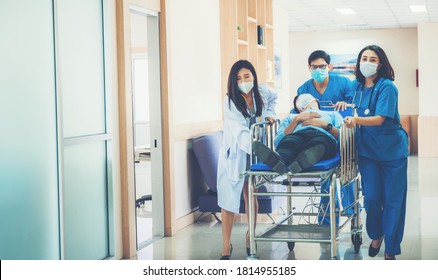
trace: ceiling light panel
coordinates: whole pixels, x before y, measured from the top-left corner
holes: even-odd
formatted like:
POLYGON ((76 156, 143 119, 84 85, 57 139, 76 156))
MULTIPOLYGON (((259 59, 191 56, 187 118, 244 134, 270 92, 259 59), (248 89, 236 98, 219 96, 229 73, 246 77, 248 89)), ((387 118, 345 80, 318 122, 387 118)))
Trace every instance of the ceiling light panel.
POLYGON ((426 6, 424 5, 410 5, 409 7, 412 13, 422 13, 427 12, 426 6))
POLYGON ((344 15, 356 15, 356 12, 350 8, 336 8, 336 11, 341 14, 344 15))

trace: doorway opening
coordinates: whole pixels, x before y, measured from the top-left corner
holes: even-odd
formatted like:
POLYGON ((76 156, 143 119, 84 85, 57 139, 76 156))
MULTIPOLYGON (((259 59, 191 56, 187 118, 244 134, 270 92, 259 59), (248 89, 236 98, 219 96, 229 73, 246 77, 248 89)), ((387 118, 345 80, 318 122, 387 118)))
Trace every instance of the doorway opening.
POLYGON ((136 209, 136 224, 137 250, 141 249, 150 244, 156 239, 164 236, 163 182, 161 132, 161 107, 159 37, 158 13, 138 6, 131 5, 129 9, 130 29, 130 52, 131 74, 132 120, 134 159, 134 173, 136 209))

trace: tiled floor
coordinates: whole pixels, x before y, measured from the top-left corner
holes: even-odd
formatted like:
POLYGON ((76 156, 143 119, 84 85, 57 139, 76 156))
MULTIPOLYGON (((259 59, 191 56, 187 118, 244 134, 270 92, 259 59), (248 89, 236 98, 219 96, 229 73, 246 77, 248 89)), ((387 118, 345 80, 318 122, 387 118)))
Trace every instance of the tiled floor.
MULTIPOLYGON (((402 253, 396 259, 405 260, 438 260, 438 177, 435 172, 438 168, 438 158, 419 158, 413 155, 409 159, 407 212, 405 232, 402 244, 402 253)), ((138 252, 137 258, 144 260, 154 259, 159 260, 167 260, 171 259, 182 260, 217 260, 221 252, 221 225, 213 219, 208 219, 198 223, 192 224, 177 233, 174 237, 159 239, 138 252)), ((317 243, 296 243, 294 250, 290 252, 285 242, 258 242, 258 258, 268 260, 283 260, 290 259, 307 260, 330 259, 330 246, 317 243)), ((374 259, 379 260, 383 259, 384 244, 379 254, 374 258, 368 257, 368 248, 370 241, 365 231, 363 235, 364 241, 358 254, 355 254, 350 238, 350 233, 348 227, 339 235, 338 250, 339 259, 374 259)), ((245 241, 246 223, 242 222, 241 218, 237 217, 232 236, 233 248, 232 259, 241 260, 246 259, 245 241)), ((261 217, 267 223, 258 225, 257 232, 268 225, 269 219, 261 217)), ((365 214, 363 210, 362 217, 365 222, 365 214)))

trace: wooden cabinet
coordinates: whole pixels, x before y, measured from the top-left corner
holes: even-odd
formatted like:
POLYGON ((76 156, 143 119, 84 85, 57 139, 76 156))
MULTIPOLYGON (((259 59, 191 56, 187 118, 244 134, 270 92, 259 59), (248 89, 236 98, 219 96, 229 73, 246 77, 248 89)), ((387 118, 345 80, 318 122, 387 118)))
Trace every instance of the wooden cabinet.
POLYGON ((273 0, 220 0, 221 26, 222 74, 222 91, 225 95, 227 91, 227 84, 229 72, 232 65, 239 59, 245 59, 250 61, 256 69, 258 77, 259 83, 266 83, 274 88, 274 61, 273 38, 273 0))

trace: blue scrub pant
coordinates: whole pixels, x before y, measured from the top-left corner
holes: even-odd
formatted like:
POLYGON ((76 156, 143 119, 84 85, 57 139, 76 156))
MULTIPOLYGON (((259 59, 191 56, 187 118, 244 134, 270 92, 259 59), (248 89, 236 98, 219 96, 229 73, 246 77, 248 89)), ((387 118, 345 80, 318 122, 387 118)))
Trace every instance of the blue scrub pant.
MULTIPOLYGON (((352 182, 347 185, 341 188, 341 203, 344 209, 354 202, 354 182, 352 182)), ((326 216, 318 216, 318 220, 319 224, 324 225, 330 225, 330 219, 329 215, 330 211, 330 205, 326 211, 326 216)), ((321 185, 321 193, 329 193, 329 190, 331 181, 329 178, 326 182, 321 185)), ((320 203, 322 208, 326 208, 325 206, 329 204, 329 197, 321 197, 320 203)), ((354 214, 354 206, 346 211, 346 214, 354 214)), ((339 196, 335 195, 335 204, 337 209, 339 204, 338 197, 339 196)), ((339 215, 336 218, 336 225, 339 226, 339 215)), ((320 213, 323 214, 325 213, 320 213)))
POLYGON ((403 237, 405 221, 407 188, 407 158, 389 161, 377 161, 361 157, 359 160, 359 169, 361 174, 364 199, 364 204, 367 215, 366 220, 366 229, 369 237, 374 240, 378 240, 384 235, 385 251, 388 255, 394 256, 401 253, 401 242, 403 237))

